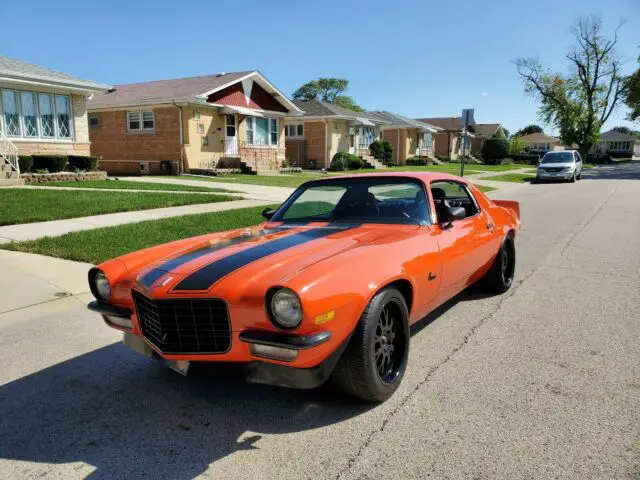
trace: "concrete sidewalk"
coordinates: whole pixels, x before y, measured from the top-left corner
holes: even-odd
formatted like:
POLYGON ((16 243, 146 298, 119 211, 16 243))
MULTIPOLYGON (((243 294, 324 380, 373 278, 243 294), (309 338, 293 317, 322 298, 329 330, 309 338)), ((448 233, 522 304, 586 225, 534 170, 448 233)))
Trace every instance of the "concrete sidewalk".
POLYGON ((265 205, 275 202, 263 200, 239 200, 236 201, 200 204, 127 212, 91 216, 43 222, 4 226, 0 227, 0 243, 7 243, 11 241, 20 241, 31 240, 48 236, 59 236, 71 232, 152 220, 195 214, 215 212, 265 205))
POLYGON ((201 187, 231 189, 247 198, 269 201, 270 202, 283 202, 294 190, 295 188, 266 186, 260 185, 233 183, 217 182, 204 179, 200 180, 195 176, 190 179, 173 179, 169 177, 158 178, 140 177, 127 177, 127 181, 134 181, 146 183, 157 183, 196 186, 201 187))
POLYGON ((187 194, 204 195, 215 195, 238 196, 240 192, 229 190, 225 192, 214 190, 218 187, 208 187, 213 190, 209 192, 191 191, 163 190, 133 189, 101 188, 70 187, 66 187, 41 185, 23 185, 21 186, 13 186, 9 188, 15 188, 31 190, 35 189, 48 190, 84 191, 102 192, 149 193, 187 194))

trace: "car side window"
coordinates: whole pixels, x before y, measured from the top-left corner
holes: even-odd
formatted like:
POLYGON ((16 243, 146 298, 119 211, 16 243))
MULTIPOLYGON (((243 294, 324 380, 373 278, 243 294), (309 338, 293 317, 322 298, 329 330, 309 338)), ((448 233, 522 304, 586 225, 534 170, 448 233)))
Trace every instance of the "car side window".
POLYGON ((577 151, 576 153, 575 151, 576 163, 578 162, 582 162, 582 160, 580 155, 577 151))
POLYGON ((436 209, 436 214, 439 222, 446 217, 446 209, 450 207, 460 207, 464 208, 466 213, 465 218, 471 217, 479 213, 479 209, 478 204, 466 185, 452 181, 438 181, 431 183, 431 191, 434 201, 436 209))

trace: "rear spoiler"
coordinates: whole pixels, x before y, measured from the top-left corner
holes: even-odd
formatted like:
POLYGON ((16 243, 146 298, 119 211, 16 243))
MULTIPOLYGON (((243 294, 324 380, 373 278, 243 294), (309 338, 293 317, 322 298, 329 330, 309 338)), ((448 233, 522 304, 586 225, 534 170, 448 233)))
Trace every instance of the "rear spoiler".
POLYGON ((515 201, 501 200, 493 200, 493 203, 497 204, 497 205, 507 209, 511 211, 516 217, 519 222, 520 218, 520 209, 519 202, 515 201))

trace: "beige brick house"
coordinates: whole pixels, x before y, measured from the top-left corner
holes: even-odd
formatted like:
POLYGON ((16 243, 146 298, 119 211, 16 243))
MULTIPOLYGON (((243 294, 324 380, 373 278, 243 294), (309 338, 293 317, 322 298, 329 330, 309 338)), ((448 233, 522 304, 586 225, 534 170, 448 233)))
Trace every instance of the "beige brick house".
POLYGON ((287 160, 291 165, 311 169, 317 169, 328 168, 334 155, 339 152, 348 152, 358 155, 374 166, 379 166, 377 161, 370 155, 369 146, 374 140, 381 139, 383 125, 387 125, 387 121, 370 118, 367 113, 356 112, 327 102, 316 100, 294 101, 297 107, 303 111, 303 116, 296 118, 287 118, 285 122, 286 150, 287 160))
POLYGON ((55 71, 48 68, 6 57, 0 57, 0 151, 6 165, 8 156, 52 153, 63 154, 90 155, 90 149, 86 104, 88 97, 111 90, 111 86, 82 79, 68 74, 55 71))
POLYGON ((225 167, 241 167, 256 172, 279 169, 285 161, 285 117, 301 115, 301 111, 281 92, 258 71, 246 71, 115 86, 115 91, 95 96, 88 104, 90 137, 93 153, 101 156, 101 168, 116 174, 158 173, 164 167, 185 171, 205 171, 225 167))
POLYGON ((383 139, 391 142, 394 154, 394 162, 399 165, 405 165, 408 158, 417 156, 435 159, 435 152, 433 146, 433 136, 438 133, 441 129, 434 125, 424 122, 408 118, 401 115, 385 111, 378 111, 374 112, 366 112, 369 118, 386 123, 382 127, 383 139))

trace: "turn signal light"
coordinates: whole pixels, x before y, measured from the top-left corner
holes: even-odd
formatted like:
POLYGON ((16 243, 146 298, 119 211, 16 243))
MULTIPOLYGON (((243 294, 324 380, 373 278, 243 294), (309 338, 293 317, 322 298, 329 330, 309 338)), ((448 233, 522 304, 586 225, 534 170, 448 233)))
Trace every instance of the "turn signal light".
POLYGON ((273 346, 258 344, 250 344, 250 351, 252 355, 265 358, 288 362, 295 360, 299 354, 296 350, 273 346))
POLYGON ((103 315, 104 320, 108 324, 118 328, 128 330, 132 330, 132 322, 130 318, 119 317, 110 315, 103 315))

